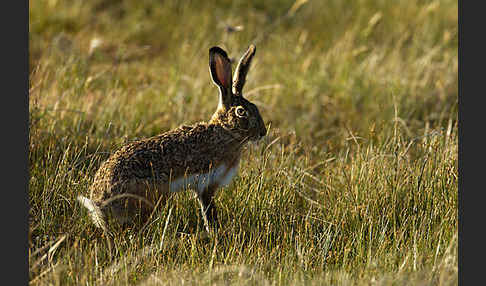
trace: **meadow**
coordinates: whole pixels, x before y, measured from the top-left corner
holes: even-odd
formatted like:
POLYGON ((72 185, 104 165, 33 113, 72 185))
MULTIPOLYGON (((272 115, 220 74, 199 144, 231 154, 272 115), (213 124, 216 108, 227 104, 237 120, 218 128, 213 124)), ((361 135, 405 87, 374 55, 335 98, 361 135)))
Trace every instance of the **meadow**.
POLYGON ((29 2, 29 280, 31 285, 458 285, 458 1, 311 0, 227 1, 38 0, 29 2), (181 125, 208 120, 216 108, 218 95, 208 72, 208 48, 217 45, 225 48, 231 58, 238 59, 251 42, 256 45, 256 52, 244 91, 247 98, 257 105, 269 131, 262 141, 247 146, 243 154, 240 172, 231 185, 218 191, 216 201, 222 226, 214 236, 204 236, 198 202, 190 192, 178 193, 157 209, 155 219, 142 231, 123 230, 110 239, 92 225, 86 211, 76 201, 77 194, 86 194, 97 168, 107 157, 126 142, 159 134, 181 125))

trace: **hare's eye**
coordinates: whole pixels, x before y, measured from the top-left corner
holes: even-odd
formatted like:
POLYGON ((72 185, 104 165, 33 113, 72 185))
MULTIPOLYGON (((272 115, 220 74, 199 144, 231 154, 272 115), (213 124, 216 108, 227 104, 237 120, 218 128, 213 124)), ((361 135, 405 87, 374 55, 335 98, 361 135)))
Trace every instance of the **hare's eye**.
POLYGON ((242 106, 238 106, 235 110, 236 115, 239 117, 243 117, 247 116, 247 112, 242 106))

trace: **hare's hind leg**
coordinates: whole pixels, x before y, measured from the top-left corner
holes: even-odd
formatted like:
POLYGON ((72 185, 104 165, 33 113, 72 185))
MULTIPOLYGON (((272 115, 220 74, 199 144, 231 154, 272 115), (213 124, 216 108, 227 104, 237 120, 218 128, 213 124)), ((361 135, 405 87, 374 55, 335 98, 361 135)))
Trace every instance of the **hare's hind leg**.
POLYGON ((202 215, 205 225, 206 230, 210 233, 210 225, 217 228, 218 226, 217 210, 213 200, 214 195, 218 187, 217 183, 209 186, 203 191, 198 193, 198 199, 200 203, 202 215))

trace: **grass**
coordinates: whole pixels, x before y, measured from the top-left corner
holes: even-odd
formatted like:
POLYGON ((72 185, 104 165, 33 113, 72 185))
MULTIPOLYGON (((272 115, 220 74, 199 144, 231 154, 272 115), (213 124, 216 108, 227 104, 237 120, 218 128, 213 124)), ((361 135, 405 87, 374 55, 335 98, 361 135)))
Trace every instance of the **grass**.
POLYGON ((449 1, 289 1, 113 1, 109 0, 73 1, 29 1, 29 175, 29 280, 32 285, 151 285, 180 284, 203 285, 456 285, 458 281, 457 243, 458 121, 457 1, 449 1), (111 243, 91 224, 85 210, 74 200, 79 193, 86 194, 94 174, 104 159, 124 142, 161 133, 179 125, 209 119, 217 104, 217 89, 211 84, 208 69, 208 49, 215 44, 224 47, 232 58, 238 58, 252 41, 258 47, 245 89, 248 98, 257 104, 270 132, 262 142, 248 146, 243 155, 241 170, 232 185, 219 191, 216 199, 223 227, 216 237, 204 238, 198 206, 191 193, 179 193, 158 209, 156 218, 141 234, 128 231, 116 234, 111 243), (226 26, 243 26, 240 32, 227 32, 226 26))

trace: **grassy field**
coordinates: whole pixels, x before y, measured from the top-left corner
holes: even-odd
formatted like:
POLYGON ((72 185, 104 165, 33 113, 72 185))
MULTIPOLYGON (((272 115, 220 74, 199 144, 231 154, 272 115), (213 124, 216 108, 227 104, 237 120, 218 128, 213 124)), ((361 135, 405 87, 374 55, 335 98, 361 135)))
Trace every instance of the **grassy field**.
POLYGON ((456 285, 458 281, 457 238, 458 149, 458 56, 457 1, 308 0, 226 1, 37 0, 29 2, 29 280, 32 285, 432 285, 456 285), (232 185, 217 192, 216 201, 223 226, 215 237, 204 237, 198 203, 190 192, 177 194, 157 210, 156 219, 140 233, 129 230, 116 234, 110 243, 91 223, 85 210, 75 201, 78 194, 85 194, 100 163, 126 141, 152 136, 176 127, 209 119, 217 105, 217 89, 211 82, 208 69, 208 49, 216 44, 226 49, 232 58, 238 58, 252 42, 258 47, 245 89, 247 97, 258 106, 269 131, 264 141, 246 146, 239 174, 232 185))

